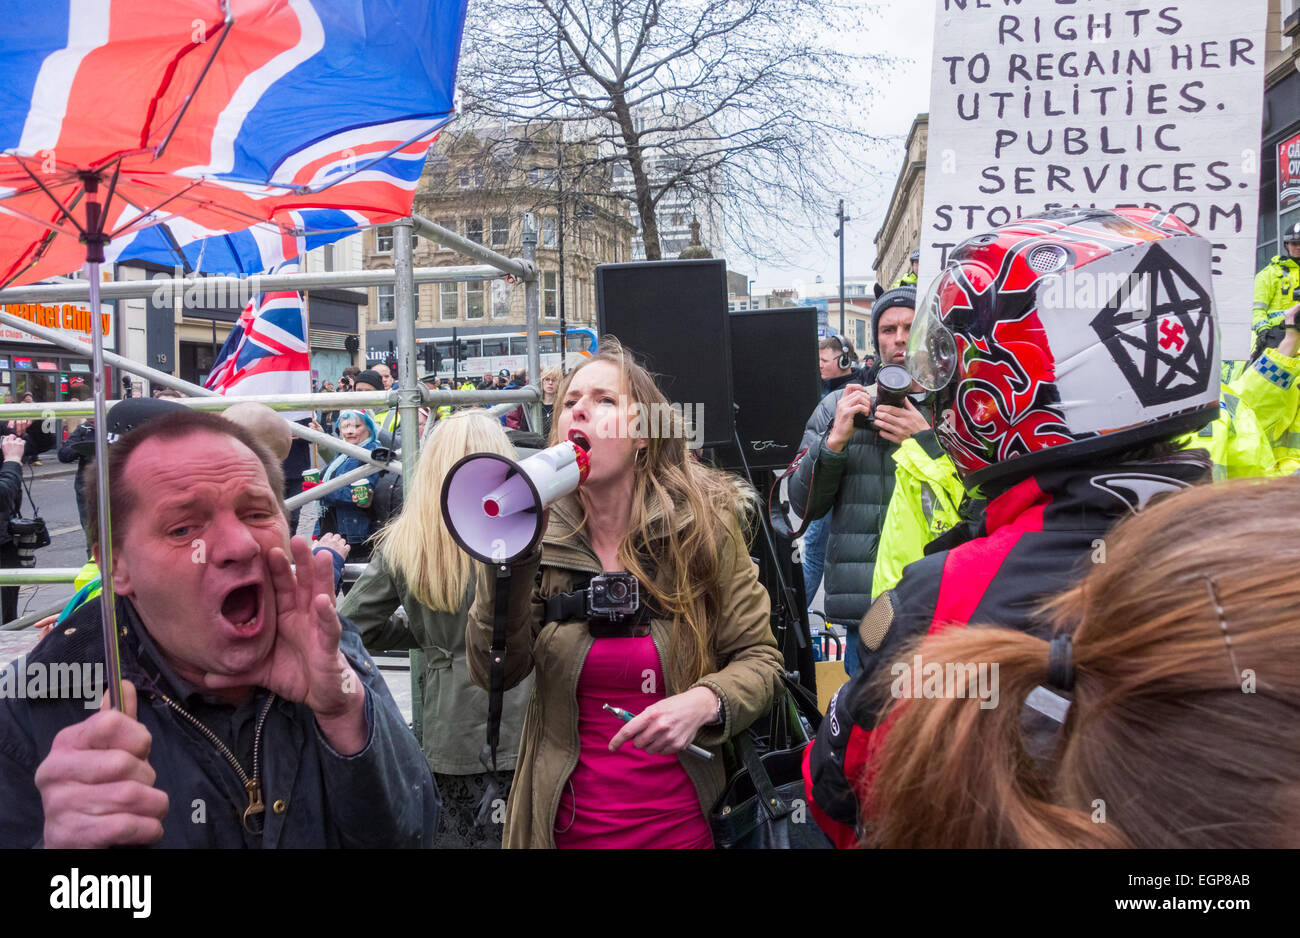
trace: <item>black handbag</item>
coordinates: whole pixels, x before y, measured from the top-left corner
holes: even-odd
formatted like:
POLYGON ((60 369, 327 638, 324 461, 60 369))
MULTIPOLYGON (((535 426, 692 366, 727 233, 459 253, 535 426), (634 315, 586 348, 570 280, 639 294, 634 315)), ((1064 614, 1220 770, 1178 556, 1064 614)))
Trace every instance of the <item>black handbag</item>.
POLYGON ((763 725, 756 728, 766 736, 749 729, 730 742, 738 767, 730 776, 723 792, 708 818, 717 849, 831 849, 834 845, 813 820, 806 798, 802 773, 803 752, 821 721, 811 694, 788 677, 763 725))

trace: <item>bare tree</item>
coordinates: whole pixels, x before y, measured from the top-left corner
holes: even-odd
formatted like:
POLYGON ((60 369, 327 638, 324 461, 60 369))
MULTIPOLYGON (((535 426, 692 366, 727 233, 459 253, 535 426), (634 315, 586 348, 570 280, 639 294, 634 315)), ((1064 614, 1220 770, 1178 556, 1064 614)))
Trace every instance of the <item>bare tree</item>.
POLYGON ((727 220, 727 238, 754 258, 774 258, 790 246, 791 230, 823 225, 841 191, 841 169, 878 140, 859 126, 872 75, 889 64, 887 57, 840 52, 824 41, 828 26, 841 33, 857 27, 864 8, 835 0, 473 0, 467 20, 461 75, 466 119, 538 127, 553 135, 558 121, 566 138, 590 143, 586 165, 567 168, 580 176, 585 169, 613 172, 640 220, 647 258, 659 259, 662 254, 656 208, 668 193, 682 192, 727 220))

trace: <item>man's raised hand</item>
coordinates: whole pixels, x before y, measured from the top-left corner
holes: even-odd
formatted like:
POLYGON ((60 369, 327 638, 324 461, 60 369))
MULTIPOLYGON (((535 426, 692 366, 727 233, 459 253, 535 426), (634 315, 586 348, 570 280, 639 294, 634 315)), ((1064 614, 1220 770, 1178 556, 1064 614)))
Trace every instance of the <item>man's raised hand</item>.
POLYGON ((279 547, 269 551, 269 561, 276 619, 276 637, 270 652, 260 665, 239 675, 208 675, 205 680, 209 687, 262 686, 291 701, 303 703, 313 710, 324 733, 336 750, 344 754, 356 753, 365 745, 364 685, 339 648, 341 625, 334 607, 333 563, 328 552, 313 553, 305 538, 294 536, 290 542, 294 565, 279 547))

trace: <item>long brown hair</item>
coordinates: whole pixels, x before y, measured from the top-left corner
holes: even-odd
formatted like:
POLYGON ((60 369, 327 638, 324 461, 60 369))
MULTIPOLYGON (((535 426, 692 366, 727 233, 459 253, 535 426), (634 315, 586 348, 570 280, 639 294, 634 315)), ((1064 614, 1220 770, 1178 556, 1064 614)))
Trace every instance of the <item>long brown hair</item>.
MULTIPOLYGON (((718 560, 726 537, 746 538, 758 498, 737 476, 705 466, 690 456, 687 445, 688 433, 681 413, 671 408, 651 375, 613 335, 601 335, 599 352, 565 376, 556 391, 556 407, 562 407, 574 374, 597 361, 615 365, 622 377, 622 389, 632 404, 651 408, 661 419, 658 433, 647 433, 644 456, 637 456, 628 531, 618 549, 618 559, 648 590, 654 603, 673 623, 666 662, 671 684, 680 691, 717 669, 715 643, 710 624, 716 622, 725 608, 718 560)), ((559 415, 552 422, 550 444, 559 442, 559 415)))
POLYGON ((972 698, 912 699, 895 707, 893 724, 874 763, 865 824, 869 844, 893 847, 1294 847, 1300 845, 1300 543, 1293 518, 1300 496, 1300 478, 1224 482, 1177 493, 1122 523, 1095 548, 1092 567, 1080 583, 1043 607, 1058 632, 1073 633, 1074 701, 1052 763, 1031 761, 1021 740, 1019 722, 1025 695, 1048 678, 1049 642, 1024 632, 995 628, 950 629, 911 648, 928 663, 997 662, 1000 703, 989 710, 972 698))

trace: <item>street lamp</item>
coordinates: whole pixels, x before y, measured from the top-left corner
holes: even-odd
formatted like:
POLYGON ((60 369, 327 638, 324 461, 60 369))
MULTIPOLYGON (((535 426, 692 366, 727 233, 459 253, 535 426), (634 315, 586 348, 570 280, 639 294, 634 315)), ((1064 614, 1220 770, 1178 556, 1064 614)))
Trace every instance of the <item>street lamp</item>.
POLYGON ((839 281, 840 333, 841 337, 845 337, 845 299, 844 276, 844 224, 852 219, 844 215, 844 200, 840 198, 836 215, 839 223, 838 228, 835 234, 839 241, 839 281))

